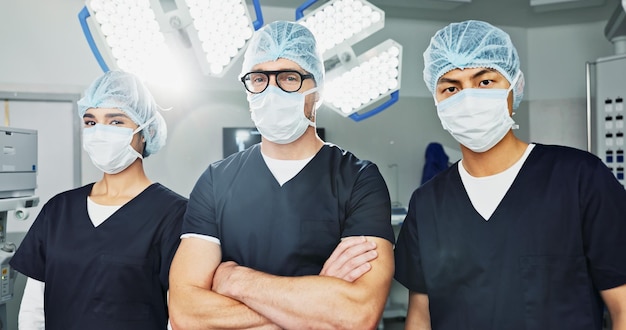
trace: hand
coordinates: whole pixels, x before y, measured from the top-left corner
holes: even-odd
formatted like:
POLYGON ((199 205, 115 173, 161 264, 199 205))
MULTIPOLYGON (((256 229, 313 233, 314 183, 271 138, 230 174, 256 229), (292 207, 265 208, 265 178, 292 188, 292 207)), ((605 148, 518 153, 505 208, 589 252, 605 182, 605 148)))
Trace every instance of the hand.
POLYGON ((367 240, 362 236, 357 237, 347 237, 342 240, 325 263, 322 270, 319 275, 335 277, 349 282, 353 282, 369 271, 371 267, 370 261, 375 259, 378 255, 376 251, 376 244, 367 240))
POLYGON ((233 261, 227 261, 220 264, 215 271, 213 278, 212 287, 212 291, 220 294, 226 296, 229 288, 229 284, 234 284, 235 281, 230 280, 230 279, 234 272, 236 267, 238 267, 237 263, 233 261))

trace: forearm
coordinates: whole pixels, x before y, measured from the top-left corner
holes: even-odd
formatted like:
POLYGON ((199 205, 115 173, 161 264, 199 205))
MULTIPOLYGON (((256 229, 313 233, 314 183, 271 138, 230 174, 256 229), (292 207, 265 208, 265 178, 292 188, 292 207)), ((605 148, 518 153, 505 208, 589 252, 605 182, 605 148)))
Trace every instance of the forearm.
POLYGON ((330 277, 320 276, 288 277, 280 277, 258 272, 244 267, 239 267, 232 279, 240 285, 233 286, 233 290, 227 293, 285 329, 366 329, 375 327, 384 306, 388 290, 380 290, 380 296, 376 299, 370 299, 356 287, 356 284, 330 277))
POLYGON ((405 330, 432 330, 431 326, 429 308, 429 300, 427 295, 425 294, 410 291, 409 296, 409 302, 407 316, 405 323, 405 330))
POLYGON ((198 287, 190 287, 173 291, 170 296, 169 311, 173 330, 180 329, 190 330, 195 329, 280 329, 269 320, 238 301, 198 287))
POLYGON ((22 298, 18 315, 18 323, 19 329, 26 330, 43 330, 45 326, 44 299, 44 291, 45 283, 28 277, 26 283, 22 298))
POLYGON ((211 291, 213 274, 220 262, 221 256, 219 245, 197 238, 184 238, 181 243, 170 268, 169 291, 169 300, 168 304, 170 320, 173 329, 277 329, 270 321, 239 302, 211 291))
POLYGON ((626 284, 610 289, 606 290, 600 292, 606 306, 608 310, 611 320, 612 326, 612 330, 626 330, 626 284))
POLYGON ((612 330, 626 330, 626 316, 621 313, 615 313, 615 315, 611 314, 611 316, 612 330))

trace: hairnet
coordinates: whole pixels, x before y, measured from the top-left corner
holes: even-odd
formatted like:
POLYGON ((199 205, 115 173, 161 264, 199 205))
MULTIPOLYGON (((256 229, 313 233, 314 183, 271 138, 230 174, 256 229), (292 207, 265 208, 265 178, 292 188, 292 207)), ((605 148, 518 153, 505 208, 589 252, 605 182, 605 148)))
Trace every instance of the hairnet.
POLYGON ((322 57, 318 50, 315 38, 311 31, 301 24, 285 21, 275 21, 256 31, 248 46, 244 55, 241 76, 249 72, 256 65, 262 63, 276 60, 282 58, 290 60, 296 63, 305 70, 313 75, 317 86, 321 89, 324 82, 324 67, 322 57))
POLYGON ((146 142, 143 155, 145 157, 157 152, 165 143, 167 135, 167 129, 165 121, 158 111, 158 107, 152 95, 144 84, 134 75, 126 72, 118 71, 109 71, 94 81, 91 85, 85 92, 83 97, 77 102, 78 108, 78 114, 81 119, 89 108, 117 108, 124 112, 137 125, 142 125, 154 117, 156 117, 150 124, 141 131, 146 142))
POLYGON ((511 84, 519 72, 519 77, 513 89, 514 101, 514 108, 518 107, 523 96, 524 78, 521 72, 519 56, 508 34, 486 22, 471 20, 450 24, 437 32, 431 39, 430 44, 424 53, 424 65, 423 78, 430 92, 434 94, 439 78, 453 69, 477 68, 481 67, 494 69, 501 73, 511 84))

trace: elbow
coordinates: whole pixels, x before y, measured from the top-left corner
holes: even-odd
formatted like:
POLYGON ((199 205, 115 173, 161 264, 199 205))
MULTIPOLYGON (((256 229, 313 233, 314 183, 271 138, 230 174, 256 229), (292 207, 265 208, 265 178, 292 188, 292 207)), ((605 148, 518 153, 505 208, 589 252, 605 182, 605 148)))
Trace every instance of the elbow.
POLYGON ((376 308, 369 308, 365 307, 357 312, 350 315, 346 315, 346 317, 341 317, 334 320, 336 323, 329 327, 331 329, 343 329, 347 330, 358 329, 368 330, 373 329, 377 329, 380 321, 382 317, 382 311, 380 311, 376 308))
POLYGON ((355 327, 350 327, 350 329, 377 329, 382 316, 376 313, 369 313, 369 315, 365 315, 353 326, 355 327))
POLYGON ((184 329, 186 330, 197 329, 198 327, 196 322, 194 322, 193 318, 183 313, 170 305, 169 312, 169 320, 172 330, 180 330, 184 329))

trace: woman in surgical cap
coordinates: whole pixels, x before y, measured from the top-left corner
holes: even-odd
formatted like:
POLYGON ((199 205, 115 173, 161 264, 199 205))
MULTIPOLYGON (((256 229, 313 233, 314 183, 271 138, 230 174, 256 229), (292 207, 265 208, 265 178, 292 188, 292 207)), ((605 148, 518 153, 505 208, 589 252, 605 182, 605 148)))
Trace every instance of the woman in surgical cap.
POLYGON ((158 107, 145 85, 134 75, 118 71, 109 71, 94 81, 78 104, 78 114, 83 122, 83 147, 95 167, 104 173, 99 181, 56 195, 45 204, 11 261, 11 266, 28 277, 19 313, 19 329, 133 329, 166 329, 168 323, 167 300, 169 265, 179 242, 178 237, 187 200, 159 183, 152 182, 144 172, 143 159, 157 152, 165 143, 167 131, 164 119, 158 112, 158 107))
POLYGON ((498 329, 517 330, 540 329, 602 330, 604 305, 608 309, 615 329, 626 329, 626 191, 600 159, 588 152, 568 147, 525 142, 514 135, 513 110, 520 105, 524 82, 518 54, 508 34, 485 21, 466 21, 451 24, 436 32, 424 54, 424 81, 431 92, 443 127, 460 143, 462 159, 415 190, 395 247, 396 279, 409 289, 409 306, 405 329, 498 329))

